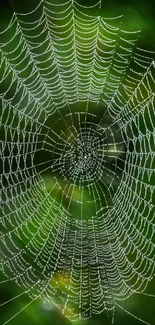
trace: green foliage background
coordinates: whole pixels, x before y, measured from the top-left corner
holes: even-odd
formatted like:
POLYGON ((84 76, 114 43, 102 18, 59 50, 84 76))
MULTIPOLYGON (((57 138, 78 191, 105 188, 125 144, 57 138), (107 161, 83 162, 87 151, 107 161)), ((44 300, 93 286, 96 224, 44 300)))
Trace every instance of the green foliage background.
MULTIPOLYGON (((110 17, 123 14, 123 28, 131 31, 141 29, 142 31, 138 46, 150 50, 155 50, 155 21, 153 13, 154 5, 154 1, 141 0, 103 0, 102 7, 102 15, 106 17, 110 17)), ((26 305, 30 303, 29 297, 24 296, 7 304, 0 308, 0 325, 7 321, 11 317, 20 310, 23 309, 23 311, 8 323, 12 325, 71 325, 71 322, 61 315, 60 311, 55 308, 53 304, 44 305, 39 299, 25 308, 26 305)), ((155 315, 153 306, 155 306, 155 300, 152 298, 148 298, 144 296, 142 298, 134 296, 123 303, 123 307, 130 311, 132 313, 151 322, 152 325, 155 324, 155 315)), ((8 0, 1 0, 0 5, 0 29, 3 30, 7 25, 12 13, 12 8, 8 0)), ((141 322, 133 318, 118 308, 116 311, 115 325, 136 325, 141 324, 141 322)), ((15 285, 10 287, 9 283, 0 287, 0 303, 5 297, 8 301, 21 292, 15 285)), ((101 314, 94 319, 85 322, 85 325, 108 325, 107 320, 104 315, 101 314)), ((13 1, 17 7, 22 8, 35 7, 35 1, 26 0, 22 1, 13 1)), ((155 283, 150 285, 151 292, 155 292, 155 283), (154 291, 152 288, 153 285, 154 291)), ((93 3, 93 1, 81 0, 81 4, 93 3)), ((83 322, 78 321, 77 325, 83 325, 83 322)))

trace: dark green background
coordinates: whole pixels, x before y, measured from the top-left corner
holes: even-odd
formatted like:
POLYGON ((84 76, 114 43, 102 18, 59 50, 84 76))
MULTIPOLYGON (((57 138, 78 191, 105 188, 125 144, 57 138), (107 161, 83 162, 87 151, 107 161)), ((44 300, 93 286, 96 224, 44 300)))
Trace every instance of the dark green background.
MULTIPOLYGON (((132 31, 142 29, 141 37, 137 45, 148 50, 155 50, 155 17, 154 13, 155 1, 125 0, 103 0, 102 7, 102 17, 110 17, 123 14, 123 28, 132 31)), ((39 300, 30 305, 21 312, 16 318, 9 322, 10 325, 68 325, 72 323, 64 318, 58 310, 52 304, 45 307, 42 302, 39 300)), ((144 319, 152 324, 155 324, 155 313, 154 309, 155 305, 155 298, 148 298, 144 296, 140 297, 133 296, 133 297, 123 303, 123 307, 138 317, 144 319)), ((21 309, 25 307, 31 300, 25 295, 24 297, 7 304, 0 308, 0 325, 1 325, 21 309)), ((0 5, 0 30, 6 27, 12 14, 12 8, 8 0, 1 0, 0 5)), ((115 325, 138 325, 142 323, 132 317, 118 308, 116 310, 115 325)), ((0 287, 0 301, 5 299, 8 300, 17 295, 21 291, 15 286, 7 285, 6 284, 0 287)), ((34 8, 37 0, 17 0, 13 2, 18 11, 24 11, 34 8)), ((103 324, 108 325, 107 318, 102 314, 85 323, 87 325, 99 325, 103 324)), ((89 4, 94 3, 94 1, 80 0, 80 4, 89 4)), ((148 288, 148 292, 155 292, 155 283, 148 288)), ((83 325, 83 322, 78 321, 77 325, 83 325)), ((94 11, 94 15, 98 13, 94 11)))

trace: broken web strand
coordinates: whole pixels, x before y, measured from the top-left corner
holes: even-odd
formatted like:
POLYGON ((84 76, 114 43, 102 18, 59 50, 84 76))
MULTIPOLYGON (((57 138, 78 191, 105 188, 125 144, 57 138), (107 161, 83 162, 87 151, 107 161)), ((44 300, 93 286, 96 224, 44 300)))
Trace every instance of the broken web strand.
MULTIPOLYGON (((93 87, 94 85, 93 83, 91 87, 85 85, 88 84, 85 82, 83 80, 83 84, 82 81, 82 77, 81 80, 81 84, 82 82, 81 90, 80 95, 80 100, 81 100, 85 101, 88 97, 88 93, 90 101, 95 101, 96 92, 94 92, 95 87, 94 89, 93 87), (89 92, 90 94, 90 89, 92 86, 92 91, 90 95, 89 92), (85 89, 83 93, 82 85, 85 89)), ((80 225, 79 228, 80 228, 79 233, 79 239, 81 236, 81 243, 85 232, 84 228, 85 227, 80 225)), ((81 260, 81 264, 84 264, 83 251, 83 249, 81 245, 79 249, 78 249, 82 258, 81 260)), ((87 71, 86 72, 86 80, 89 80, 90 74, 91 73, 87 71)), ((32 114, 33 117, 37 116, 34 114, 35 110, 34 108, 31 114, 29 112, 28 116, 32 114)), ((81 280, 80 285, 81 291, 82 293, 82 282, 81 280)), ((68 90, 66 91, 66 86, 63 86, 63 90, 65 87, 66 94, 68 91, 68 90)), ((96 244, 95 231, 94 229, 94 234, 95 242, 96 244)), ((17 76, 16 72, 14 75, 14 78, 18 77, 17 76)), ((98 250, 96 247, 96 256, 98 255, 97 250, 98 250)), ((90 67, 89 71, 91 71, 92 65, 90 65, 90 67)), ((26 93, 28 90, 27 86, 25 89, 26 93)), ((80 275, 80 279, 82 280, 82 273, 80 275)), ((35 99, 33 93, 32 100, 35 99)), ((69 99, 70 97, 70 101, 72 96, 68 96, 69 99)), ((49 261, 47 259, 47 266, 49 261)), ((120 105, 120 104, 118 105, 117 103, 119 109, 120 105)), ((40 111, 43 109, 39 108, 40 111)), ((24 114, 25 116, 25 113, 28 111, 25 111, 24 114)), ((92 48, 91 46, 91 50, 92 52, 92 48)), ((81 72, 80 70, 80 74, 81 76, 81 72)), ((62 246, 61 244, 61 248, 62 250, 62 246)), ((92 258, 91 256, 90 260, 91 262, 91 258, 92 258)), ((102 289, 102 287, 101 290, 103 293, 102 289)), ((91 63, 93 64, 95 62, 91 63)), ((37 93, 36 97, 38 95, 37 93)), ((29 104, 31 102, 30 100, 29 104)), ((109 129, 111 127, 110 125, 109 129)), ((105 39, 104 42, 105 44, 105 39)), ((106 73, 106 68, 105 71, 106 73)), ((57 106, 59 105, 58 103, 57 106)), ((82 217, 82 212, 81 215, 82 217)), ((72 267, 70 268, 72 269, 72 267)), ((73 273, 75 272, 71 272, 73 273)), ((101 285, 99 286, 101 287, 101 285)), ((10 66, 9 67, 10 69, 10 66)), ((59 73, 60 75, 60 72, 59 73)), ((89 81, 88 83, 89 84, 89 81)), ((101 92, 102 94, 102 91, 101 92)), ((54 113, 54 110, 53 111, 54 113)), ((47 115, 46 116, 47 118, 47 115)), ((82 191, 83 193, 83 190, 82 191)), ((72 199, 72 196, 71 197, 72 199)), ((93 224, 94 226, 94 223, 93 224)), ((90 232, 91 234, 91 231, 90 232)), ((75 279, 76 281, 76 278, 75 279)))

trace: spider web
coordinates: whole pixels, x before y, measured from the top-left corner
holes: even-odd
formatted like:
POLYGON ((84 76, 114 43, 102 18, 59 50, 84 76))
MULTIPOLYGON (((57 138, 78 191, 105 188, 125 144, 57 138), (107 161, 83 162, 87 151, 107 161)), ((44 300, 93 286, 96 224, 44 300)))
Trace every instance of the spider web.
POLYGON ((122 17, 106 18, 93 14, 94 9, 100 10, 102 1, 86 7, 75 1, 51 2, 43 0, 29 13, 14 13, 8 27, 1 33, 0 62, 1 83, 0 88, 1 118, 0 149, 1 218, 0 235, 1 240, 0 253, 0 268, 4 278, 1 284, 7 282, 16 282, 25 291, 11 300, 19 298, 27 293, 33 301, 39 297, 46 302, 53 301, 70 320, 89 319, 95 314, 105 312, 110 322, 114 323, 115 307, 125 309, 121 303, 134 294, 146 294, 147 285, 154 277, 155 239, 154 235, 155 213, 155 173, 155 147, 154 138, 155 116, 154 111, 155 67, 152 53, 135 47, 140 32, 128 32, 121 28, 122 17))

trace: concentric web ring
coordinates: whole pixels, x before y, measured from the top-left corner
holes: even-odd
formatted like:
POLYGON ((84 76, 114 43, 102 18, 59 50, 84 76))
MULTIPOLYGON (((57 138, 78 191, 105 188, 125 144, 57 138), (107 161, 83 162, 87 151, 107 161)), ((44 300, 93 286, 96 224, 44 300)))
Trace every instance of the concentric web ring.
POLYGON ((52 163, 50 162, 51 168, 50 166, 51 172, 62 176, 65 181, 74 186, 78 186, 80 188, 87 186, 87 187, 99 181, 103 183, 109 183, 111 188, 113 188, 112 183, 119 180, 119 171, 121 171, 121 164, 123 170, 123 164, 125 153, 125 141, 117 125, 113 125, 110 116, 104 116, 103 121, 101 117, 91 113, 83 112, 73 112, 75 113, 70 113, 57 120, 51 125, 51 129, 46 136, 45 144, 42 149, 43 151, 47 151, 49 156, 52 158, 52 163))
MULTIPOLYGON (((0 34, 2 39, 0 50, 0 74, 1 78, 0 91, 1 114, 0 153, 1 212, 0 241, 0 268, 3 278, 2 283, 16 283, 25 291, 13 299, 18 299, 25 294, 29 295, 34 302, 38 297, 47 302, 54 301, 65 316, 72 320, 92 318, 94 314, 105 313, 111 323, 114 323, 115 308, 119 307, 127 311, 123 306, 124 301, 136 294, 149 296, 147 291, 148 285, 154 279, 155 267, 155 230, 155 189, 154 185, 155 153, 155 120, 154 107, 155 75, 154 54, 139 48, 134 49, 140 33, 124 31, 121 27, 121 17, 109 19, 102 18, 101 1, 91 6, 81 6, 79 2, 69 0, 61 2, 41 0, 29 13, 14 13, 8 27, 0 34), (100 15, 92 14, 96 7, 100 15)), ((133 315, 137 320, 142 321, 140 316, 133 315)))

